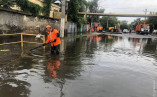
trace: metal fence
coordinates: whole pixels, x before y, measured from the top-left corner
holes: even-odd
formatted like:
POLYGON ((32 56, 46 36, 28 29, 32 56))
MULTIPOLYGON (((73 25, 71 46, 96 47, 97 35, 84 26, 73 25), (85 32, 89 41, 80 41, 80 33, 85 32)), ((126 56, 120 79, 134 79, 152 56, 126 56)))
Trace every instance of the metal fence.
MULTIPOLYGON (((38 44, 42 44, 45 43, 45 35, 41 35, 39 36, 43 38, 43 43, 36 42, 24 41, 23 36, 37 36, 37 34, 33 34, 21 33, 15 33, 13 34, 0 34, 0 38, 2 36, 13 36, 20 35, 21 39, 20 41, 14 42, 4 43, 0 44, 0 46, 5 45, 14 44, 21 43, 21 47, 23 48, 23 44, 26 43, 38 44)), ((45 49, 45 46, 42 47, 45 49)))

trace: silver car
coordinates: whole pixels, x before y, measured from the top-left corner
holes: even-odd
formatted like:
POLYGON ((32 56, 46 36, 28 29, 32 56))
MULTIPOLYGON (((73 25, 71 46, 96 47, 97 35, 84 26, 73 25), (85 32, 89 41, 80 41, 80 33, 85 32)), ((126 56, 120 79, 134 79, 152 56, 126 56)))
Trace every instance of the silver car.
POLYGON ((129 30, 128 29, 124 29, 123 32, 124 33, 129 33, 129 30))

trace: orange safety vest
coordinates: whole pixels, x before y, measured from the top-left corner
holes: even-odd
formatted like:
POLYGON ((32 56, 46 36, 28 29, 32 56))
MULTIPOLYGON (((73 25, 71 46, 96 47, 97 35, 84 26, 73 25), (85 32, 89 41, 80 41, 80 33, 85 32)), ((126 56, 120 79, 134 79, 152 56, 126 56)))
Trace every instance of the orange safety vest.
POLYGON ((91 30, 90 25, 88 29, 90 30, 90 28, 91 30))
POLYGON ((61 42, 61 41, 59 37, 57 37, 57 33, 59 33, 58 30, 54 29, 52 33, 52 31, 50 31, 48 36, 46 42, 47 43, 51 42, 51 46, 56 46, 62 43, 61 42), (56 42, 52 42, 55 40, 56 38, 56 42))
POLYGON ((94 29, 92 27, 92 32, 94 32, 94 29))
POLYGON ((97 31, 101 30, 100 29, 100 27, 97 27, 97 31))
POLYGON ((103 30, 103 27, 100 27, 100 30, 103 30))

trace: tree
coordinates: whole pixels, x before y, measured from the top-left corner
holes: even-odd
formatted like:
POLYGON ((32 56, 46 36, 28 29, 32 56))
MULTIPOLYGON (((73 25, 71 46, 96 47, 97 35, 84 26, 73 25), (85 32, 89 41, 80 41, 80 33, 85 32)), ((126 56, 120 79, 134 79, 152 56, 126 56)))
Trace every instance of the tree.
POLYGON ((109 17, 105 16, 103 17, 99 20, 101 25, 105 28, 107 28, 107 19, 108 21, 108 26, 110 27, 114 27, 116 23, 117 24, 118 23, 118 19, 115 17, 109 17))
MULTIPOLYGON (((89 12, 92 13, 104 13, 105 10, 103 9, 99 9, 98 6, 98 1, 100 0, 93 0, 88 2, 89 6, 89 12)), ((99 16, 89 16, 88 18, 88 22, 91 22, 89 23, 94 22, 99 22, 99 16)))
MULTIPOLYGON (((157 17, 148 17, 147 21, 145 22, 147 23, 154 27, 154 29, 157 29, 157 17)), ((157 12, 155 13, 153 14, 157 14, 157 12)), ((150 14, 152 14, 151 12, 150 14)))
POLYGON ((36 16, 39 15, 40 10, 41 12, 41 7, 37 4, 35 4, 27 0, 16 0, 16 3, 21 9, 22 10, 25 12, 30 13, 36 16))
POLYGON ((80 25, 87 22, 87 21, 91 23, 93 19, 93 22, 99 22, 98 19, 99 21, 99 16, 91 16, 87 17, 87 20, 85 20, 82 16, 78 15, 78 12, 87 12, 89 10, 91 12, 103 13, 104 11, 104 9, 98 9, 98 0, 95 0, 88 2, 85 0, 70 0, 68 8, 68 20, 71 21, 72 21, 78 24, 79 25, 80 25))
POLYGON ((0 0, 0 6, 5 8, 9 8, 13 6, 15 4, 15 0, 0 0))
MULTIPOLYGON (((89 1, 87 5, 89 6, 87 6, 90 13, 104 13, 105 10, 103 9, 99 9, 98 5, 98 1, 100 0, 91 0, 93 1, 89 1)), ((99 22, 99 16, 89 16, 87 19, 87 21, 91 24, 93 22, 99 22)))
POLYGON ((44 0, 44 5, 42 10, 43 14, 45 17, 49 17, 50 15, 51 6, 52 0, 44 0))
POLYGON ((78 26, 80 26, 86 22, 86 21, 82 16, 78 15, 78 12, 85 12, 87 9, 88 4, 86 0, 70 0, 68 8, 68 20, 74 22, 78 24, 78 26))
POLYGON ((98 1, 100 0, 93 0, 89 2, 89 11, 93 13, 96 13, 98 10, 98 1))
POLYGON ((68 20, 75 22, 78 22, 78 16, 79 8, 79 4, 78 0, 70 0, 68 10, 68 20))
POLYGON ((125 21, 121 21, 120 23, 120 27, 122 31, 125 29, 129 29, 127 22, 128 21, 123 20, 125 21))
POLYGON ((88 4, 86 0, 79 0, 79 12, 86 12, 87 10, 88 4))
POLYGON ((104 13, 105 9, 98 9, 97 13, 104 13))
POLYGON ((136 26, 139 24, 143 24, 145 21, 140 19, 141 18, 138 18, 132 22, 131 23, 131 24, 134 30, 135 28, 136 30, 136 26))

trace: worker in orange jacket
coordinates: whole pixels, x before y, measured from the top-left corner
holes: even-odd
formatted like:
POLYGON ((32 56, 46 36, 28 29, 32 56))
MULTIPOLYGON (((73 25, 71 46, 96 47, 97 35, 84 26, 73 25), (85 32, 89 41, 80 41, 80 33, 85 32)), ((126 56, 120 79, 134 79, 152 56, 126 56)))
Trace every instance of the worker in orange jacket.
POLYGON ((89 25, 88 31, 90 32, 91 28, 89 25))
POLYGON ((92 28, 92 32, 94 32, 94 28, 92 28))
POLYGON ((55 53, 59 54, 59 49, 58 51, 59 47, 60 43, 61 44, 60 36, 58 30, 56 29, 54 29, 49 25, 46 26, 46 31, 48 34, 46 42, 46 44, 51 43, 51 53, 55 53))
POLYGON ((100 26, 100 32, 104 31, 103 30, 103 27, 100 26))
POLYGON ((100 27, 98 25, 97 30, 98 33, 100 31, 100 27))

